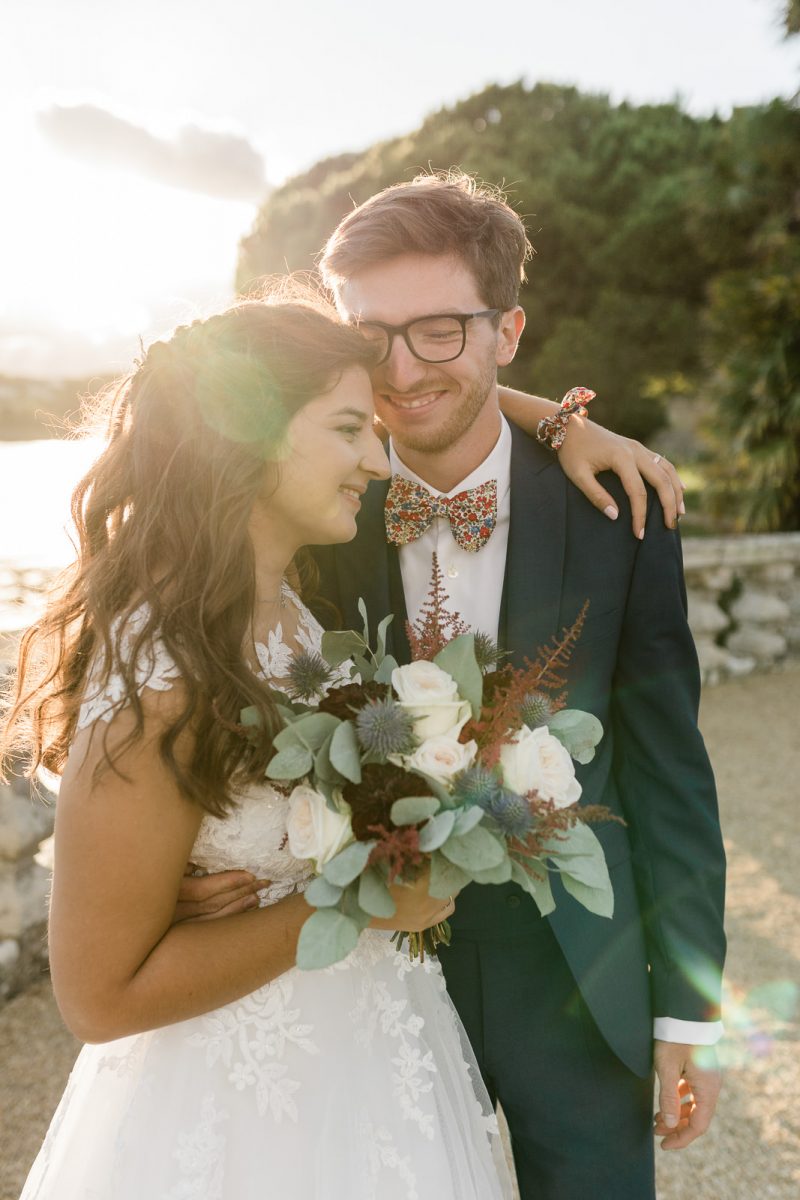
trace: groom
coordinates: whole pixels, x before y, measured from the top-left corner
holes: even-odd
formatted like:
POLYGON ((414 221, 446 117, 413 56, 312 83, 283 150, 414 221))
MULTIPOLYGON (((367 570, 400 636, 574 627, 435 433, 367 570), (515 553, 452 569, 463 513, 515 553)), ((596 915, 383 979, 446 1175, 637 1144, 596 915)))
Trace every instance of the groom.
MULTIPOLYGON (((688 626, 679 534, 665 528, 651 492, 645 537, 637 541, 623 524, 608 521, 566 480, 551 450, 504 421, 498 409, 496 369, 512 361, 525 320, 517 300, 527 242, 519 217, 502 200, 466 179, 423 178, 376 194, 342 221, 328 242, 320 267, 342 313, 378 343, 383 356, 374 376, 376 412, 391 434, 392 483, 368 488, 355 541, 318 550, 323 594, 339 608, 343 627, 359 627, 357 600, 363 596, 373 623, 393 611, 389 650, 402 664, 410 655, 403 622, 416 619, 427 591, 433 551, 438 554, 452 608, 473 628, 491 635, 518 665, 574 619, 588 597, 590 611, 569 670, 569 706, 594 711, 606 731, 593 763, 578 769, 585 804, 603 803, 625 819, 599 828, 615 890, 614 919, 592 916, 555 883, 557 910, 545 920, 517 885, 467 888, 457 899, 451 948, 440 955, 449 991, 462 1017, 490 1092, 507 1117, 523 1200, 645 1200, 653 1195, 652 1066, 654 1048, 660 1107, 655 1130, 666 1148, 682 1148, 707 1128, 720 1086, 712 1046, 719 1036, 718 1002, 725 943, 722 927, 724 859, 712 773, 696 722, 700 679, 688 626), (480 489, 475 502, 496 503, 493 532, 482 545, 471 544, 443 510, 425 526, 403 523, 404 500, 480 489)), ((619 504, 623 494, 615 476, 604 482, 619 504)))
MULTIPOLYGON (((593 762, 578 769, 585 804, 605 804, 626 821, 595 827, 604 846, 616 897, 613 920, 591 916, 554 880, 557 910, 545 920, 517 885, 470 887, 458 895, 451 947, 440 954, 448 988, 466 1028, 489 1090, 507 1115, 522 1200, 647 1200, 653 1195, 652 1065, 660 1082, 656 1132, 665 1148, 682 1148, 708 1128, 719 1089, 713 1046, 719 1036, 718 1003, 725 944, 722 926, 724 863, 713 778, 696 722, 700 675, 688 626, 679 537, 664 525, 652 490, 643 538, 603 515, 607 494, 587 488, 598 508, 562 474, 554 453, 500 417, 496 370, 512 360, 525 320, 517 300, 528 243, 522 222, 501 198, 467 179, 426 177, 381 192, 345 217, 330 239, 321 264, 342 313, 378 342, 383 357, 374 374, 376 411, 391 434, 392 485, 373 483, 364 498, 355 541, 317 550, 323 594, 339 608, 338 628, 361 627, 356 601, 363 596, 373 624, 392 611, 389 650, 402 663, 410 657, 403 622, 415 619, 427 592, 433 551, 438 554, 452 608, 473 628, 491 635, 518 665, 574 619, 587 598, 590 612, 569 669, 569 706, 594 711, 606 730, 593 762), (494 531, 478 543, 442 515, 409 529, 402 519, 405 500, 419 514, 414 488, 439 498, 479 488, 475 500, 489 507, 494 531)), ((187 880, 178 917, 234 912, 253 885, 237 880, 187 880)), ((610 474, 603 481, 620 511, 624 483, 610 474)))

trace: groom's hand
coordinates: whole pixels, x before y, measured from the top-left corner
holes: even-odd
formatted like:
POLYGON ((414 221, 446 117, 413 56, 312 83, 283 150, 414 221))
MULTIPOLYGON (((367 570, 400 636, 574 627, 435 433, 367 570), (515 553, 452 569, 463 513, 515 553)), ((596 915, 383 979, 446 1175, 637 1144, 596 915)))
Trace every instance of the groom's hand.
POLYGON ((656 1040, 654 1051, 656 1073, 658 1080, 658 1095, 659 1109, 655 1116, 654 1135, 662 1138, 661 1148, 667 1150, 682 1149, 707 1131, 713 1117, 721 1087, 722 1079, 715 1050, 711 1047, 690 1045, 656 1040))
POLYGON ((234 870, 204 875, 194 875, 195 865, 189 862, 181 883, 172 923, 207 920, 242 912, 258 906, 257 892, 267 886, 270 881, 257 878, 247 871, 234 870))

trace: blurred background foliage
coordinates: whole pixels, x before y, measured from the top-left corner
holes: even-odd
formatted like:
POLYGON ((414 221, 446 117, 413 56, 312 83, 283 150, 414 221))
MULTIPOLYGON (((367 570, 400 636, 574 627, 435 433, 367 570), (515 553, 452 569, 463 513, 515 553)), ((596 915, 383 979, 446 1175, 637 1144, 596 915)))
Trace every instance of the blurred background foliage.
MULTIPOLYGON (((323 244, 343 215, 377 191, 426 169, 456 166, 503 187, 527 226, 535 251, 521 299, 529 320, 520 350, 503 382, 555 398, 579 382, 597 391, 592 414, 605 425, 654 445, 699 468, 705 509, 723 520, 722 528, 800 529, 800 108, 794 100, 735 110, 729 118, 690 116, 677 104, 634 106, 558 85, 517 83, 491 87, 431 116, 413 133, 319 163, 270 194, 240 249, 237 285, 244 292, 265 274, 312 270, 323 244), (663 437, 679 412, 688 431, 676 451, 663 437)), ((786 9, 787 30, 800 20, 798 2, 786 9)))

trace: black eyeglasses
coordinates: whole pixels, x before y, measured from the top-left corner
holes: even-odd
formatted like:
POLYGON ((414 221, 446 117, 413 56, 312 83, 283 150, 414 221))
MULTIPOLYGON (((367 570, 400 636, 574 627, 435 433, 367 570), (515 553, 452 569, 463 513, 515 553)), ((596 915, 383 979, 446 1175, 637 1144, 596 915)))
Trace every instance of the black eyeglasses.
POLYGON ((389 358, 395 336, 402 336, 411 354, 419 360, 428 363, 442 363, 455 360, 462 354, 466 344, 467 322, 479 318, 495 318, 503 311, 498 309, 490 309, 466 314, 453 313, 437 314, 420 317, 401 325, 393 325, 376 321, 360 321, 358 327, 363 336, 378 347, 381 356, 375 365, 380 365, 389 358))

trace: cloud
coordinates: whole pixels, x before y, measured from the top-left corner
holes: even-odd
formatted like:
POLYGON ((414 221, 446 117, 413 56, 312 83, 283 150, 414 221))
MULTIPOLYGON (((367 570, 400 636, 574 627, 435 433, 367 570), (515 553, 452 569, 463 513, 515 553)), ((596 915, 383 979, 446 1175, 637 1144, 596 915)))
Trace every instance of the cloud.
POLYGON ((173 140, 165 139, 101 107, 87 103, 74 105, 54 105, 38 114, 38 126, 52 144, 74 156, 95 164, 121 168, 175 187, 216 197, 240 200, 259 200, 267 190, 262 157, 246 138, 230 133, 215 131, 190 123, 182 127, 173 140))

